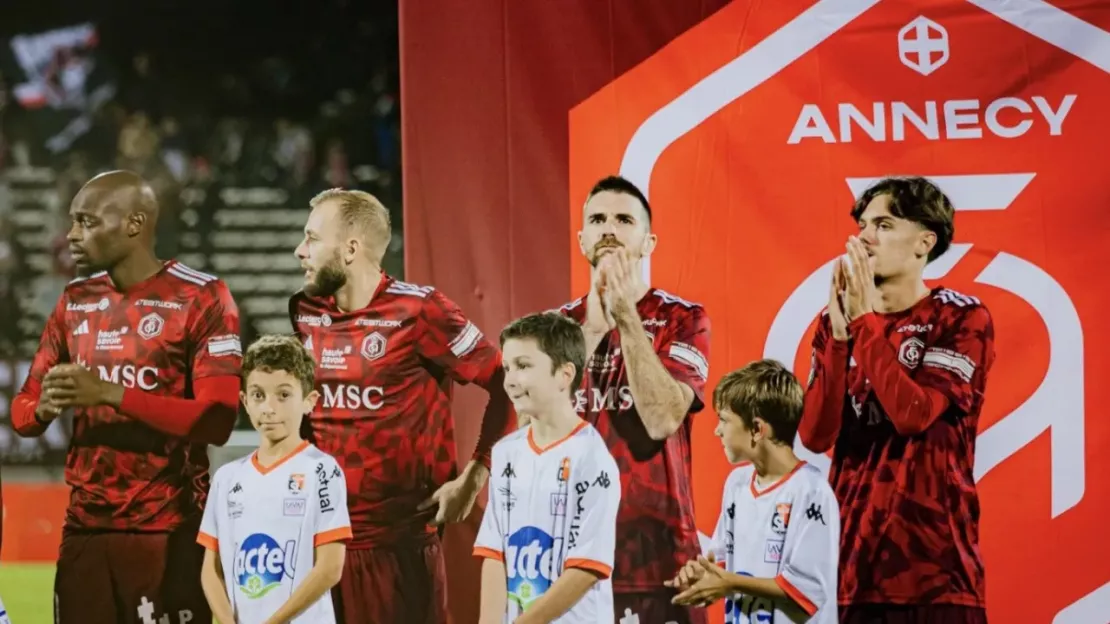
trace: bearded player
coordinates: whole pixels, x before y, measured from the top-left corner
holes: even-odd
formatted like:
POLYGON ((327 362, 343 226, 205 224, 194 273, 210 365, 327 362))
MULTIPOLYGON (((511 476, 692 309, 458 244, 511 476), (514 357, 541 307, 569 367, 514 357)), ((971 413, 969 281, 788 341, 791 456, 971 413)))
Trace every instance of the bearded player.
POLYGON ((934 184, 922 178, 884 179, 864 192, 851 211, 861 230, 846 243, 847 254, 835 263, 828 309, 820 321, 813 344, 813 370, 799 431, 801 442, 813 452, 834 451, 830 479, 842 512, 839 599, 842 623, 911 622, 981 623, 986 621, 984 569, 979 550, 979 502, 973 475, 975 443, 988 372, 994 362, 993 325, 989 312, 978 299, 941 287, 929 288, 922 279, 926 264, 947 251, 953 236, 953 206, 934 184))
POLYGON ((207 622, 212 618, 199 582, 204 550, 194 543, 209 483, 207 445, 226 443, 235 422, 241 357, 238 310, 224 282, 174 261, 162 262, 153 254, 158 205, 151 188, 134 172, 115 171, 92 178, 78 193, 71 204, 70 249, 82 276, 68 285, 47 322, 28 377, 12 404, 12 422, 18 435, 39 437, 63 411, 73 414, 73 430, 64 476, 71 490, 55 577, 55 611, 58 624, 172 623, 207 622))
POLYGON ((401 282, 383 273, 380 265, 392 233, 387 209, 375 198, 364 192, 332 189, 313 198, 303 241, 294 252, 306 270, 304 289, 290 299, 290 314, 295 331, 318 361, 316 384, 322 398, 309 420, 314 444, 337 459, 346 476, 353 539, 349 546, 342 579, 333 592, 337 615, 345 624, 394 622, 439 624, 447 621, 445 567, 439 538, 433 525, 464 520, 488 477, 491 447, 508 430, 510 413, 499 352, 453 302, 434 288, 401 282), (450 411, 450 382, 479 384, 490 396, 475 454, 457 479, 453 418, 450 411))
POLYGON ((708 367, 710 321, 703 307, 647 285, 642 278, 642 262, 654 249, 657 238, 651 229, 651 208, 641 191, 627 180, 613 176, 599 181, 589 193, 584 209, 584 225, 578 236, 581 249, 591 267, 591 292, 560 309, 583 326, 587 350, 586 375, 577 396, 577 410, 601 433, 620 469, 623 494, 617 520, 616 564, 613 573, 615 619, 620 624, 690 623, 707 621, 704 609, 670 604, 675 592, 663 586, 675 576, 685 562, 701 555, 691 493, 690 415, 703 409, 708 367))

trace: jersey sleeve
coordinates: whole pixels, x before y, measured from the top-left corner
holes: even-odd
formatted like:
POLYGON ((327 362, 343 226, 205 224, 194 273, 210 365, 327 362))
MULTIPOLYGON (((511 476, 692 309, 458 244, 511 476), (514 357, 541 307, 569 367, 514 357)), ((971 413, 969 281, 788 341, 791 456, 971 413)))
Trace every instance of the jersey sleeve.
POLYGON ((741 469, 737 468, 727 477, 722 496, 722 505, 718 521, 711 540, 710 551, 717 562, 724 562, 727 568, 731 570, 733 565, 734 538, 735 502, 735 485, 738 480, 741 469))
POLYGON ((13 428, 23 436, 38 436, 48 428, 34 417, 42 391, 42 382, 47 373, 57 364, 71 361, 66 337, 65 320, 66 297, 63 295, 48 318, 37 350, 32 361, 29 372, 11 406, 11 417, 13 428))
POLYGON ((926 347, 915 380, 923 387, 930 387, 944 394, 954 406, 964 413, 970 412, 977 399, 984 392, 986 375, 994 360, 994 341, 993 322, 988 310, 981 305, 976 305, 959 316, 939 339, 926 347))
POLYGON ((353 535, 348 511, 346 481, 343 471, 332 457, 328 457, 316 464, 315 475, 318 486, 314 495, 317 508, 314 546, 318 547, 325 544, 352 539, 353 535))
POLYGON ((504 508, 508 501, 503 500, 501 489, 504 479, 500 476, 508 473, 507 459, 501 447, 495 446, 492 451, 491 468, 488 492, 488 500, 475 543, 473 552, 474 556, 495 559, 499 561, 504 561, 503 551, 505 534, 499 518, 498 510, 504 508))
POLYGON ((811 617, 825 604, 835 603, 837 595, 837 569, 839 558, 840 518, 839 508, 832 490, 825 482, 815 479, 813 488, 802 497, 802 504, 791 512, 787 538, 783 548, 782 562, 779 575, 774 579, 780 588, 811 617))
POLYGON ((602 578, 610 578, 614 564, 615 548, 616 518, 621 496, 619 471, 614 460, 605 447, 600 442, 590 457, 584 459, 584 468, 578 475, 573 487, 569 509, 573 513, 568 534, 568 546, 565 568, 577 568, 587 570, 602 578))
POLYGON ((193 306, 190 327, 190 338, 193 350, 192 359, 192 379, 198 379, 208 377, 229 375, 238 376, 241 370, 242 350, 240 340, 240 322, 238 309, 226 285, 220 280, 208 289, 203 291, 204 295, 193 306))
POLYGON ((221 482, 223 478, 224 470, 219 470, 212 480, 202 517, 197 543, 209 550, 219 551, 219 525, 218 518, 227 516, 218 512, 223 508, 222 489, 221 482))
POLYGON ((424 301, 420 316, 422 325, 418 346, 421 354, 441 367, 456 381, 463 383, 475 382, 481 383, 489 379, 500 367, 500 352, 466 316, 457 305, 437 290, 432 290, 424 301))
POLYGON ((674 379, 690 387, 694 394, 694 400, 690 408, 690 413, 700 412, 705 407, 705 388, 707 381, 710 338, 710 323, 708 315, 701 306, 695 305, 690 308, 688 313, 679 323, 666 342, 660 345, 659 355, 664 366, 674 379))

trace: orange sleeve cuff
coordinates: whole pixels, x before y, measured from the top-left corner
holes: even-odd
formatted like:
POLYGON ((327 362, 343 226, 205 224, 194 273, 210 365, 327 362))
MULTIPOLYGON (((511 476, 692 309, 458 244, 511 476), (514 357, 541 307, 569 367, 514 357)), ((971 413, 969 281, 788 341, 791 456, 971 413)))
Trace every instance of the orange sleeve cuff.
POLYGON ((504 560, 503 553, 489 548, 481 547, 475 547, 473 551, 473 556, 483 558, 492 559, 503 562, 504 560))
POLYGON ((314 548, 322 545, 339 541, 349 540, 353 538, 352 530, 350 526, 346 526, 316 534, 314 541, 314 548))
POLYGON ((202 532, 198 534, 197 543, 209 550, 215 551, 219 551, 217 538, 202 532))
POLYGON ((612 572, 611 566, 589 559, 579 558, 568 559, 565 563, 565 568, 576 568, 588 571, 593 573, 602 579, 609 578, 612 572))
POLYGON ((818 609, 816 605, 811 601, 798 589, 780 574, 774 578, 777 585, 811 617, 816 613, 818 609))

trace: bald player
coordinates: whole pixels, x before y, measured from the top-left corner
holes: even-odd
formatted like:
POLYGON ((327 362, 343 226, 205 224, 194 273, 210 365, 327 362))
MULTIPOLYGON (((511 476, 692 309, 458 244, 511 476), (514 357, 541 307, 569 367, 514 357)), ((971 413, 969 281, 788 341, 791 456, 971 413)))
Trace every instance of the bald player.
POLYGON ((57 624, 114 624, 118 623, 207 624, 212 618, 199 582, 203 551, 195 541, 209 481, 207 445, 226 442, 236 419, 241 356, 238 311, 223 281, 174 261, 160 261, 153 252, 158 205, 152 189, 134 172, 116 171, 94 177, 76 195, 70 209, 72 224, 67 240, 81 276, 68 285, 48 320, 28 377, 10 408, 14 429, 25 438, 42 435, 60 415, 72 415, 73 432, 64 475, 71 491, 55 578, 55 611, 57 624))
MULTIPOLYGON (((381 263, 391 236, 388 211, 376 198, 364 192, 330 189, 313 198, 303 241, 294 251, 305 270, 304 289, 293 296, 289 308, 294 329, 318 362, 316 381, 321 400, 308 420, 316 446, 335 457, 346 476, 352 533, 341 582, 332 592, 338 618, 346 624, 374 623, 439 624, 447 621, 444 557, 434 525, 465 519, 488 476, 491 447, 509 428, 509 403, 502 385, 501 357, 499 351, 449 298, 433 288, 401 282, 383 273, 381 263), (451 381, 481 385, 490 395, 476 449, 461 475, 456 477, 456 453, 449 392, 451 381)), ((320 474, 320 484, 335 476, 320 474)))

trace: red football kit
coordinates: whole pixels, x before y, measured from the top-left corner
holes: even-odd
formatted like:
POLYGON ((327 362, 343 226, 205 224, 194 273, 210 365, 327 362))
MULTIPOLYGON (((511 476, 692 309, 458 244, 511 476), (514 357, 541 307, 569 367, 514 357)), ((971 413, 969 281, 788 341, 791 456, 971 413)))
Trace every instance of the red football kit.
POLYGON ((12 405, 13 426, 21 436, 40 436, 48 427, 34 416, 45 375, 58 363, 77 363, 126 389, 120 410, 105 405, 74 410, 72 440, 67 454, 65 478, 71 489, 56 577, 57 611, 61 622, 143 622, 144 614, 158 619, 164 613, 193 612, 198 621, 211 616, 199 585, 200 551, 193 544, 209 481, 207 444, 225 442, 235 422, 241 357, 238 310, 223 281, 170 260, 155 275, 121 292, 104 272, 69 283, 47 322, 27 379, 12 405))
MULTIPOLYGON (((670 606, 671 593, 662 584, 673 578, 683 564, 701 554, 691 488, 691 421, 687 418, 675 433, 660 442, 651 439, 641 419, 630 387, 618 329, 613 330, 602 339, 592 354, 587 354, 586 374, 577 395, 577 411, 602 434, 621 472, 622 500, 617 519, 617 536, 613 585, 617 620, 632 614, 644 622, 704 621, 704 610, 670 606)), ((703 307, 653 287, 636 305, 643 327, 663 365, 674 379, 690 387, 694 394, 690 414, 703 410, 708 371, 710 320, 703 307)), ((586 320, 587 298, 583 297, 562 307, 561 311, 581 324, 586 320)))
POLYGON ((436 510, 417 512, 417 506, 457 473, 450 382, 477 383, 491 394, 474 457, 488 467, 491 447, 509 428, 510 408, 503 387, 500 352, 450 299, 431 287, 411 285, 384 275, 369 304, 360 310, 340 313, 332 299, 318 299, 299 292, 290 300, 290 315, 296 333, 317 360, 316 385, 321 397, 309 421, 314 444, 336 458, 346 475, 353 532, 342 582, 333 593, 339 613, 349 622, 446 622, 445 570, 436 531, 427 525, 436 510))
POLYGON ((839 501, 842 517, 839 601, 841 605, 949 605, 979 609, 985 606, 984 570, 979 550, 979 502, 973 475, 975 443, 987 376, 994 360, 993 326, 989 312, 978 299, 938 287, 906 311, 888 314, 868 313, 849 324, 850 341, 833 340, 827 312, 821 319, 813 343, 813 363, 799 434, 806 447, 819 453, 834 448, 830 480, 839 501))

